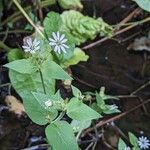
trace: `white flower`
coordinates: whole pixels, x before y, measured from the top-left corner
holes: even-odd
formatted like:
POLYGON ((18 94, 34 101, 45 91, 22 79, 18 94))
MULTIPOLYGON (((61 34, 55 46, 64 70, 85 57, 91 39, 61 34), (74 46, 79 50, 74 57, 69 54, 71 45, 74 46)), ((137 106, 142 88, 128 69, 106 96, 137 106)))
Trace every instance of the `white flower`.
POLYGON ((24 45, 22 46, 25 52, 28 52, 32 54, 39 50, 40 48, 40 41, 39 41, 36 39, 32 40, 31 36, 30 38, 29 36, 26 40, 24 45))
POLYGON ((51 100, 47 100, 45 103, 46 108, 47 107, 51 107, 53 104, 51 100))
POLYGON ((123 150, 131 150, 131 148, 129 147, 125 147, 125 149, 123 150))
POLYGON ((58 54, 62 54, 60 53, 62 52, 66 53, 66 49, 69 48, 65 43, 67 42, 67 39, 65 38, 65 34, 60 35, 59 30, 56 34, 54 31, 52 34, 52 38, 49 38, 49 42, 50 40, 49 45, 53 47, 55 52, 58 52, 58 54))
POLYGON ((138 144, 141 149, 148 149, 150 146, 150 142, 147 138, 147 137, 142 136, 138 138, 138 144))

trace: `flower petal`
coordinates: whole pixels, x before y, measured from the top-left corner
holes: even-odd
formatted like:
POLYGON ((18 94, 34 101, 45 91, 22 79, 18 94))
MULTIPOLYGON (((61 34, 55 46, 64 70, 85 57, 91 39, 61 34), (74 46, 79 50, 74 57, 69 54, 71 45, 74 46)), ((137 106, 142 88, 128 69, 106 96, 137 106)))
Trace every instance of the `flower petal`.
POLYGON ((61 50, 65 53, 67 53, 64 47, 62 46, 60 46, 61 50))
POLYGON ((68 40, 67 39, 63 39, 61 42, 62 44, 67 42, 68 40))
POLYGON ((61 41, 65 38, 65 34, 62 34, 60 38, 60 42, 61 41))
POLYGON ((66 48, 70 48, 65 44, 60 45, 64 47, 66 48))
POLYGON ((52 32, 53 38, 57 41, 58 40, 57 36, 55 32, 52 32))

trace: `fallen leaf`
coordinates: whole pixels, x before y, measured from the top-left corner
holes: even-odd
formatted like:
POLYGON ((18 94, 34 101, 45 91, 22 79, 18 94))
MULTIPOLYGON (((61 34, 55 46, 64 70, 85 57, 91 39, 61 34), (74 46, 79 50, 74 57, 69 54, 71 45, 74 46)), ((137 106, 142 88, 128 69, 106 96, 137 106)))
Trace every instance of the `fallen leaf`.
POLYGON ((23 104, 17 99, 15 98, 17 97, 11 96, 6 96, 5 101, 7 106, 9 107, 9 111, 14 113, 19 116, 21 116, 25 111, 23 104))

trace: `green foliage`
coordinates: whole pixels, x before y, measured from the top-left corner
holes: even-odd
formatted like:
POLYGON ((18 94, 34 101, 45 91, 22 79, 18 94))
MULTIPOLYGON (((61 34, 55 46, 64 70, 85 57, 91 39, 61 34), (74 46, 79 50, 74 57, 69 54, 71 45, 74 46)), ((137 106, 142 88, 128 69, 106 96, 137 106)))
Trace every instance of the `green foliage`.
POLYGON ((139 6, 140 7, 145 10, 149 12, 150 12, 150 0, 134 0, 139 6))
POLYGON ((111 36, 113 31, 112 27, 107 24, 100 18, 96 20, 96 19, 86 16, 82 15, 80 12, 73 10, 69 10, 71 11, 64 11, 61 15, 61 16, 63 23, 62 30, 66 31, 71 34, 74 39, 76 44, 79 45, 82 43, 83 43, 89 39, 94 39, 98 33, 99 34, 102 36, 111 36))
POLYGON ((20 49, 14 48, 16 49, 12 49, 12 50, 8 52, 7 57, 7 58, 9 62, 17 60, 22 59, 24 58, 23 53, 20 49))
POLYGON ((101 114, 103 113, 106 114, 118 113, 120 112, 117 107, 116 105, 107 105, 105 101, 109 99, 113 99, 117 100, 119 99, 113 96, 106 95, 104 92, 105 92, 105 89, 102 87, 99 93, 96 92, 96 102, 92 104, 92 108, 101 114))
POLYGON ((55 34, 58 30, 61 34, 64 34, 67 40, 67 42, 66 43, 69 48, 67 51, 67 53, 62 53, 60 54, 56 53, 52 53, 54 57, 55 61, 57 61, 59 63, 63 63, 68 60, 72 58, 74 54, 74 52, 75 46, 73 37, 67 32, 65 32, 61 30, 62 24, 62 20, 59 14, 54 12, 49 12, 51 13, 48 13, 46 18, 44 20, 43 25, 44 23, 44 28, 46 35, 48 38, 52 38, 52 33, 55 32, 55 34))
MULTIPOLYGON (((49 112, 41 107, 37 101, 32 94, 31 91, 44 93, 42 85, 42 80, 41 82, 40 74, 36 72, 37 73, 29 74, 22 74, 13 70, 10 70, 9 73, 9 75, 12 85, 20 96, 22 97, 24 106, 26 111, 26 112, 32 121, 40 125, 43 125, 48 123, 48 121, 47 117, 49 114, 49 112)), ((48 78, 47 82, 49 83, 45 84, 46 91, 49 91, 50 94, 54 93, 55 89, 55 81, 49 78, 48 78)), ((43 80, 46 81, 46 79, 43 80)))
MULTIPOLYGON (((130 132, 128 133, 129 137, 129 141, 132 146, 132 150, 140 150, 139 146, 138 145, 138 141, 137 137, 132 133, 130 132)), ((118 150, 124 150, 128 147, 124 141, 120 138, 118 144, 118 150)), ((131 149, 131 148, 130 147, 130 149, 131 149)))
POLYGON ((84 51, 83 51, 79 48, 75 48, 74 50, 74 54, 73 55, 70 59, 66 61, 62 64, 61 63, 62 67, 66 68, 72 65, 76 65, 77 64, 81 61, 87 61, 89 57, 90 56, 86 55, 84 51))
POLYGON ((133 149, 136 150, 140 150, 138 146, 138 139, 137 138, 133 133, 129 132, 128 135, 129 133, 129 138, 130 142, 133 146, 133 149))
MULTIPOLYGON (((86 98, 77 87, 72 86, 72 93, 75 97, 71 98, 62 99, 59 91, 55 94, 55 84, 56 80, 73 80, 60 66, 66 67, 77 64, 80 61, 87 61, 88 57, 81 49, 77 48, 75 50, 75 40, 79 39, 78 44, 92 37, 93 38, 99 33, 104 34, 102 35, 110 34, 109 29, 109 25, 105 24, 105 23, 83 15, 78 12, 74 11, 75 15, 67 20, 72 19, 78 23, 72 28, 73 23, 72 21, 71 28, 64 28, 64 23, 62 20, 66 11, 60 18, 60 15, 54 12, 50 12, 44 20, 44 29, 40 31, 42 31, 45 37, 41 37, 36 31, 32 36, 28 37, 31 40, 23 39, 28 44, 24 46, 28 53, 23 57, 20 52, 17 48, 8 54, 8 58, 10 62, 3 66, 9 68, 9 74, 12 85, 16 91, 21 97, 27 114, 34 123, 41 125, 47 125, 45 132, 49 143, 54 150, 61 150, 59 149, 68 150, 72 149, 74 150, 78 150, 78 146, 73 132, 80 132, 84 129, 90 127, 92 119, 98 119, 102 116, 89 106, 83 103, 86 98), (58 42, 67 46, 68 48, 65 53, 57 53, 57 49, 54 49, 53 44, 58 46, 58 42), (72 120, 71 125, 63 120, 62 119, 66 113, 72 120), (61 40, 65 40, 65 45, 61 40), (77 20, 73 17, 77 16, 77 20), (57 32, 57 36, 53 32, 57 32), (83 37, 80 40, 79 36, 83 37), (72 32, 69 31, 73 28, 72 32), (34 37, 37 40, 33 40, 34 37)), ((104 104, 105 110, 102 111, 106 113, 111 110, 110 106, 105 104, 104 100, 111 98, 116 99, 116 98, 109 96, 105 95, 103 91, 96 95, 97 101, 97 106, 101 108, 104 104)))
POLYGON ((74 132, 80 132, 85 129, 89 127, 90 127, 91 123, 91 121, 87 120, 89 121, 84 121, 72 120, 71 125, 73 128, 74 132))
POLYGON ((49 74, 50 77, 56 79, 65 79, 63 80, 67 79, 65 80, 70 79, 72 79, 60 66, 53 61, 49 60, 48 60, 44 61, 44 63, 42 65, 42 69, 43 67, 42 72, 44 74, 49 74))
POLYGON ((54 12, 51 12, 47 14, 46 18, 45 18, 43 23, 45 32, 47 36, 47 37, 51 37, 52 33, 52 32, 56 32, 60 30, 60 27, 62 23, 62 20, 59 14, 54 12))
POLYGON ((82 9, 83 7, 83 6, 80 0, 58 0, 60 6, 65 9, 82 9))
POLYGON ((60 149, 67 150, 78 150, 78 147, 76 139, 75 139, 72 127, 65 121, 58 121, 56 122, 55 122, 47 126, 45 132, 48 139, 48 140, 54 149, 55 150, 62 150, 60 149))
POLYGON ((84 104, 81 100, 79 100, 76 98, 72 98, 67 105, 67 114, 70 118, 80 121, 85 121, 95 119, 100 118, 100 114, 99 114, 88 106, 84 104))
POLYGON ((120 138, 118 144, 118 150, 125 150, 125 149, 127 146, 125 142, 120 138))
POLYGON ((10 69, 23 74, 31 74, 36 72, 37 70, 36 66, 32 63, 31 62, 29 59, 21 59, 19 60, 13 61, 5 65, 4 66, 10 69))

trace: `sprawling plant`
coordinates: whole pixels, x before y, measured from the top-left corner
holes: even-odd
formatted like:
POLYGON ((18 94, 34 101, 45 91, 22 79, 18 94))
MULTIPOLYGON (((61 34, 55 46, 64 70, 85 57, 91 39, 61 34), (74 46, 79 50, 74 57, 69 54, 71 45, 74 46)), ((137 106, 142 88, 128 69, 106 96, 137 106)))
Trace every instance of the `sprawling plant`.
POLYGON ((79 132, 86 128, 90 126, 91 120, 100 118, 102 113, 111 113, 118 112, 116 105, 106 105, 104 101, 109 98, 104 94, 104 90, 96 94, 97 103, 92 104, 94 105, 102 111, 95 110, 88 106, 89 105, 84 104, 84 100, 86 100, 86 95, 83 95, 80 90, 73 86, 71 86, 73 95, 71 98, 67 98, 63 99, 60 94, 60 92, 55 90, 55 84, 56 80, 73 80, 60 66, 66 67, 72 64, 76 64, 80 60, 86 60, 87 56, 78 48, 75 48, 74 39, 67 31, 62 28, 62 20, 59 14, 52 12, 47 15, 44 21, 44 28, 38 32, 24 39, 24 45, 21 47, 24 49, 25 55, 23 58, 16 60, 10 60, 12 61, 4 66, 9 68, 9 74, 11 82, 18 94, 22 97, 26 112, 32 121, 40 125, 46 125, 45 133, 49 143, 55 150, 59 150, 63 148, 63 150, 77 150, 78 146, 76 138, 74 133, 79 132), (63 120, 64 114, 73 121, 70 124, 66 121, 63 120))

